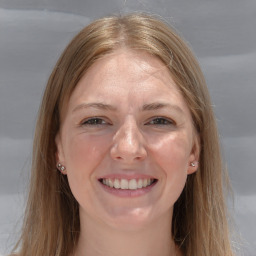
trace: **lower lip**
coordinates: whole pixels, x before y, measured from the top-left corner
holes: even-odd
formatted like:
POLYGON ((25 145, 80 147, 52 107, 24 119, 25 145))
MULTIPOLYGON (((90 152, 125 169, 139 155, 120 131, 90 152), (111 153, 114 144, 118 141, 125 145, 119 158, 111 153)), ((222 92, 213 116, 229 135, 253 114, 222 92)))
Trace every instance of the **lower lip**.
POLYGON ((100 184, 103 188, 107 192, 119 197, 138 197, 146 194, 150 192, 157 183, 157 181, 148 186, 144 188, 134 189, 136 190, 124 189, 117 189, 109 187, 103 184, 99 181, 100 184))

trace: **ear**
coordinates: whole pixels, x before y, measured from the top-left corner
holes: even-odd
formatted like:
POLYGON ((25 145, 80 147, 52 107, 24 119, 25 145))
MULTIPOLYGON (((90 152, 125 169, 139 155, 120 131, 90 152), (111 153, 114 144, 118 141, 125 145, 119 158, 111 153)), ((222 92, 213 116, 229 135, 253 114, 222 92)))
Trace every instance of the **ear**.
POLYGON ((201 149, 200 144, 200 139, 198 134, 196 134, 194 138, 194 141, 189 158, 188 166, 187 171, 187 173, 188 175, 193 173, 197 171, 199 165, 200 149, 201 149))
MULTIPOLYGON (((56 164, 57 165, 59 163, 64 166, 66 166, 65 164, 65 160, 63 148, 61 137, 59 133, 58 132, 55 138, 56 147, 57 149, 55 154, 56 164)), ((60 171, 63 173, 61 174, 67 174, 66 169, 64 171, 60 171)))

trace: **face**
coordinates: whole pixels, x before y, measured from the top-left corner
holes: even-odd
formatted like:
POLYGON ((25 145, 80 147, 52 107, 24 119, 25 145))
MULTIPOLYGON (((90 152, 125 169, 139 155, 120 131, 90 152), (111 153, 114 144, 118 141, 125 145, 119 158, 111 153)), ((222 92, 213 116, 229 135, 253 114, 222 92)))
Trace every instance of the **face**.
POLYGON ((62 112, 61 129, 56 138, 57 150, 57 161, 65 166, 70 188, 80 207, 80 218, 91 220, 118 228, 124 228, 135 227, 152 224, 156 220, 170 220, 174 203, 180 195, 184 187, 187 175, 197 170, 190 164, 198 159, 199 146, 192 123, 190 112, 180 92, 172 79, 168 70, 161 61, 145 53, 141 53, 124 50, 119 50, 95 63, 87 72, 75 88, 66 107, 62 112))

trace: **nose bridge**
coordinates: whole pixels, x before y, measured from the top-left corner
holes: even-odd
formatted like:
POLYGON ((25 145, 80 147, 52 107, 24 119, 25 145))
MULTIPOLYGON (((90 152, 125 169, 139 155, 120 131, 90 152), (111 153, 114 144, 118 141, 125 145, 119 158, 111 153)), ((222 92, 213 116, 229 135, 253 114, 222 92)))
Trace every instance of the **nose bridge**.
POLYGON ((116 141, 120 144, 126 147, 131 147, 135 148, 139 144, 140 134, 139 128, 137 126, 136 120, 134 120, 134 118, 130 116, 128 116, 120 127, 116 134, 116 141))
POLYGON ((134 145, 138 143, 139 135, 140 132, 137 126, 136 120, 129 116, 125 121, 122 127, 121 128, 121 136, 120 136, 124 141, 128 143, 128 145, 134 145))
POLYGON ((127 160, 142 159, 146 156, 146 151, 144 147, 144 140, 140 130, 135 119, 132 116, 128 116, 119 128, 114 137, 114 143, 112 151, 112 156, 113 156, 117 159, 127 160))

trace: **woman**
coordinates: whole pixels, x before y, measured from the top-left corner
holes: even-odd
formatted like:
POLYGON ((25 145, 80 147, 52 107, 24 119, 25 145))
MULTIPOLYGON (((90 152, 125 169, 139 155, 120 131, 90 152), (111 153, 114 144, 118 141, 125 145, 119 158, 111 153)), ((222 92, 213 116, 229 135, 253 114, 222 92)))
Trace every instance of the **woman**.
POLYGON ((154 17, 142 14, 133 14, 121 17, 107 17, 94 22, 82 30, 70 43, 58 61, 48 81, 39 114, 34 141, 34 151, 32 167, 31 184, 22 235, 19 242, 19 255, 52 255, 83 256, 112 255, 179 256, 229 256, 233 255, 230 244, 225 203, 223 193, 222 169, 217 130, 206 85, 198 63, 188 47, 172 28, 154 17))

